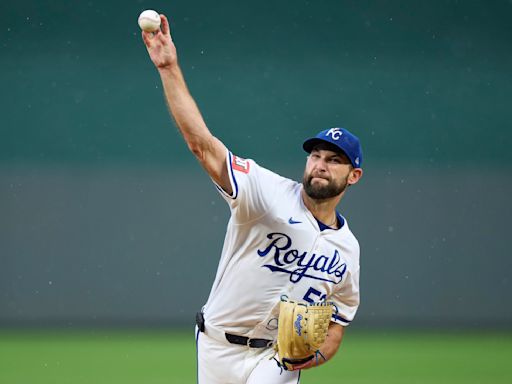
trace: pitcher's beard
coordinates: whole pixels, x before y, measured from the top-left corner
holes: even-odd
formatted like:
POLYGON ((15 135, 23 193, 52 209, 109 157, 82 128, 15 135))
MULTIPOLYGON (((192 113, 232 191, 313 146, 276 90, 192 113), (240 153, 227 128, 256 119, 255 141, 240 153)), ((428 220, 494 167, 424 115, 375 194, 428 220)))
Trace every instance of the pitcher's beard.
POLYGON ((309 197, 313 199, 322 200, 327 199, 338 196, 340 194, 345 190, 348 184, 347 178, 337 183, 333 180, 327 180, 329 181, 327 185, 321 185, 315 184, 314 186, 311 182, 314 176, 310 175, 304 175, 302 185, 303 183, 304 190, 309 197))

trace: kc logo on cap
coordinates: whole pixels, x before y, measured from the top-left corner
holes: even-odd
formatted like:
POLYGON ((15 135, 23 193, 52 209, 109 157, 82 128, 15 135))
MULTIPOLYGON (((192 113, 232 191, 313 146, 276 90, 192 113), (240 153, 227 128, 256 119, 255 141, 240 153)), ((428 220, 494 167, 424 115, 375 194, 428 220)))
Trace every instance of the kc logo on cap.
POLYGON ((333 140, 337 140, 341 137, 343 133, 340 129, 341 128, 330 128, 326 134, 326 136, 331 136, 333 140))

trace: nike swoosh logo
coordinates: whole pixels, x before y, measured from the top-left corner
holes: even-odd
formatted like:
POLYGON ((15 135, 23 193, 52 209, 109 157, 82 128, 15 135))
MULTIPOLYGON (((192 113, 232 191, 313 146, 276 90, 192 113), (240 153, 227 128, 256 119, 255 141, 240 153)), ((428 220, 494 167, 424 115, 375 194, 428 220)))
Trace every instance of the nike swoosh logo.
POLYGON ((289 224, 298 224, 303 222, 299 221, 297 221, 292 219, 294 218, 290 217, 288 221, 289 224))

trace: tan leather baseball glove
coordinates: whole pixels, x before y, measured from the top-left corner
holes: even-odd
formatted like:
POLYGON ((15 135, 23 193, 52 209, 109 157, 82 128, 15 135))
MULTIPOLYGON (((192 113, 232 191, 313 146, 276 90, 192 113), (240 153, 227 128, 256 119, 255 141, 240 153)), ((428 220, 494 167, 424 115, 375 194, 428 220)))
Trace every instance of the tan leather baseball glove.
POLYGON ((333 313, 333 304, 328 302, 314 303, 313 304, 296 302, 282 298, 280 305, 280 310, 278 322, 278 336, 275 348, 279 358, 280 365, 286 370, 290 370, 294 364, 302 364, 314 358, 318 360, 319 355, 325 360, 319 349, 326 339, 328 327, 333 313))

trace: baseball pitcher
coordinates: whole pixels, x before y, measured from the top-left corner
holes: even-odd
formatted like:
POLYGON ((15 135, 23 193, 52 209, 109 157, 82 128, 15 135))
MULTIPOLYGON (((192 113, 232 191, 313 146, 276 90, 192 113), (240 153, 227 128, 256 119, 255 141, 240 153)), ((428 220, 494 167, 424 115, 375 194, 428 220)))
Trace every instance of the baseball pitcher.
POLYGON ((167 18, 161 14, 161 28, 155 32, 141 32, 150 57, 160 75, 168 107, 188 147, 211 178, 216 188, 230 208, 231 214, 215 279, 208 300, 196 316, 196 335, 199 384, 283 384, 300 382, 300 370, 317 367, 329 361, 339 348, 345 329, 353 320, 359 304, 359 246, 344 217, 335 210, 348 186, 356 184, 362 176, 362 154, 359 139, 345 128, 329 128, 304 141, 303 148, 308 154, 302 182, 298 183, 266 169, 253 160, 244 158, 233 153, 209 131, 187 87, 178 63, 176 48, 171 37, 167 18))

